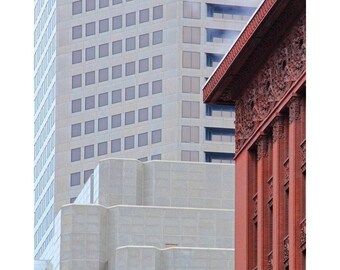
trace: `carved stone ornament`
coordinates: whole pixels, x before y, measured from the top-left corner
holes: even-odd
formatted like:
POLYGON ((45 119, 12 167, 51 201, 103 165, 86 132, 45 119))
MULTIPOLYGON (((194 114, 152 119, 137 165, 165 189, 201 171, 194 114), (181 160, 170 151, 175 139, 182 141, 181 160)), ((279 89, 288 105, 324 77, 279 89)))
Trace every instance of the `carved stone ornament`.
POLYGON ((268 139, 265 135, 261 135, 258 139, 256 143, 257 145, 257 160, 260 160, 265 157, 268 157, 268 139))
POLYGON ((275 143, 279 138, 279 140, 284 139, 284 120, 283 116, 277 116, 274 120, 272 124, 273 131, 272 132, 273 143, 275 143))
POLYGON ((306 163, 306 140, 304 140, 303 143, 302 142, 300 146, 301 152, 300 150, 301 156, 301 167, 305 169, 306 163))
POLYGON ((285 186, 289 181, 289 161, 288 159, 284 162, 283 166, 284 164, 284 180, 285 186))
POLYGON ((236 152, 240 150, 244 143, 249 139, 253 132, 264 119, 270 113, 277 102, 281 99, 291 86, 305 70, 306 61, 305 50, 306 37, 305 32, 306 29, 305 16, 302 16, 291 30, 279 44, 263 66, 253 78, 243 92, 242 96, 236 100, 236 119, 235 123, 236 129, 235 136, 236 152))
POLYGON ((301 119, 301 98, 299 97, 292 97, 289 102, 288 104, 289 108, 289 124, 290 124, 295 121, 301 119))
POLYGON ((288 236, 284 239, 283 246, 284 246, 283 251, 283 261, 286 262, 289 260, 289 238, 288 236))
POLYGON ((300 224, 300 243, 301 249, 305 249, 306 247, 306 219, 304 219, 300 224))
POLYGON ((266 269, 271 270, 273 269, 273 254, 271 251, 268 256, 268 268, 266 269))

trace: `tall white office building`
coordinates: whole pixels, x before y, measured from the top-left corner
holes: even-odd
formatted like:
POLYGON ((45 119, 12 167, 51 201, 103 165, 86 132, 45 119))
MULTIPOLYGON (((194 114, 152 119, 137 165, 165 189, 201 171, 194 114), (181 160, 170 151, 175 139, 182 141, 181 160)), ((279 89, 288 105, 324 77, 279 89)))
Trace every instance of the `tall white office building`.
POLYGON ((261 0, 215 0, 209 1, 155 0, 35 0, 35 31, 34 35, 35 51, 34 59, 35 75, 34 79, 35 99, 35 144, 34 148, 35 226, 34 232, 35 258, 40 258, 53 235, 53 220, 62 205, 73 202, 100 159, 112 156, 117 157, 136 158, 143 161, 156 159, 210 162, 232 162, 234 147, 234 115, 233 108, 218 106, 210 106, 202 104, 201 87, 249 19, 261 0))

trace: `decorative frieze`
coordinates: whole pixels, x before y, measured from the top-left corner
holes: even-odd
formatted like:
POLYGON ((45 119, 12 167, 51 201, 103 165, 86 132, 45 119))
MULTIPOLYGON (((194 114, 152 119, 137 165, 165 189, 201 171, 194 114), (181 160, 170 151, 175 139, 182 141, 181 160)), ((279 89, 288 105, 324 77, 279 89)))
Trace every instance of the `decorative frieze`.
POLYGON ((295 82, 305 70, 305 45, 306 41, 305 32, 305 16, 302 16, 292 30, 274 51, 267 61, 245 89, 241 97, 236 100, 236 110, 235 133, 236 153, 250 137, 261 121, 263 121, 273 109, 276 104, 290 88, 293 82, 295 82))

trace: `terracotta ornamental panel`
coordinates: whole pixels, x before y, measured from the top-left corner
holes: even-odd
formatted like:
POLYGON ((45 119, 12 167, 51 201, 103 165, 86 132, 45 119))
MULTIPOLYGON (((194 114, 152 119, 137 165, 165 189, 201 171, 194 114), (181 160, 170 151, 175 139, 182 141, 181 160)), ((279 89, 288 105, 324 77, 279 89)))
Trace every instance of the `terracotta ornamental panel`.
POLYGON ((255 76, 250 83, 244 90, 242 96, 236 100, 236 122, 235 120, 236 130, 235 138, 236 144, 236 152, 242 147, 246 140, 250 138, 252 134, 259 124, 271 112, 275 105, 285 94, 289 90, 291 86, 305 70, 306 59, 305 54, 306 34, 305 15, 300 17, 296 24, 282 41, 255 76))

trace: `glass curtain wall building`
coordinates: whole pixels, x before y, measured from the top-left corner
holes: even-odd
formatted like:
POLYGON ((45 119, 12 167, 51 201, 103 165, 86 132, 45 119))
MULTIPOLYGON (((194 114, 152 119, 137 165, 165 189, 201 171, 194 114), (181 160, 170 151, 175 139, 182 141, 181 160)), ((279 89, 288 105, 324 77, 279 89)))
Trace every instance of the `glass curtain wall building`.
POLYGON ((216 66, 247 22, 261 1, 257 0, 247 1, 219 0, 207 1, 160 0, 156 1, 146 0, 35 0, 34 62, 35 116, 34 174, 35 200, 35 259, 43 259, 46 247, 52 238, 52 220, 62 205, 73 202, 93 171, 99 160, 109 157, 137 158, 142 161, 159 159, 204 162, 232 162, 234 147, 234 111, 232 107, 222 106, 209 106, 202 103, 201 88, 216 66))

